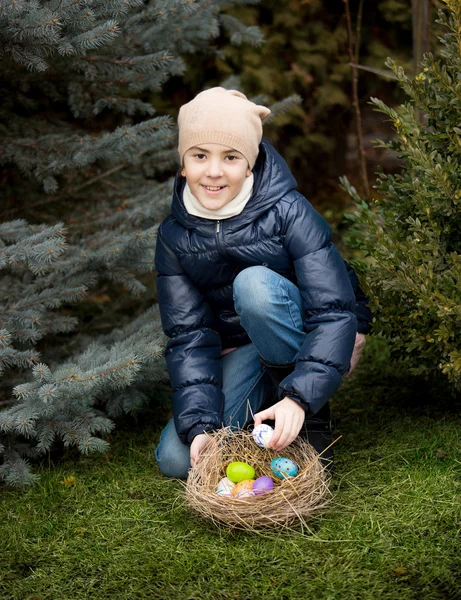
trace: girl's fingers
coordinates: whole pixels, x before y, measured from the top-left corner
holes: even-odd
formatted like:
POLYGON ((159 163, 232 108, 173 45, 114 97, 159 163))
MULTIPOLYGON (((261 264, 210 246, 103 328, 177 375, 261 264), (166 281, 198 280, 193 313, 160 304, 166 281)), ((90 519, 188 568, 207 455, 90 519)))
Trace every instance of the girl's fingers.
POLYGON ((273 419, 274 417, 273 412, 270 408, 255 414, 253 420, 254 420, 254 424, 255 426, 260 425, 264 420, 273 419))
POLYGON ((290 430, 282 432, 282 433, 277 443, 276 450, 280 451, 291 443, 290 436, 290 430))
POLYGON ((291 429, 289 420, 284 420, 282 425, 282 429, 278 438, 276 449, 279 450, 283 449, 289 442, 290 429, 291 429))
POLYGON ((282 435, 284 430, 285 420, 285 415, 281 414, 276 416, 275 421, 275 429, 270 442, 270 447, 276 450, 280 449, 279 448, 279 440, 282 435))
POLYGON ((254 415, 254 422, 255 426, 259 425, 265 420, 275 420, 275 428, 271 440, 270 445, 271 449, 280 450, 292 443, 298 434, 304 421, 305 415, 304 410, 299 407, 295 408, 296 404, 293 400, 288 398, 283 400, 271 407, 254 415))
POLYGON ((191 452, 191 465, 194 467, 198 464, 199 460, 199 452, 197 451, 193 451, 195 452, 191 452))
POLYGON ((285 435, 279 442, 279 450, 281 450, 285 448, 290 445, 293 441, 297 435, 293 435, 293 430, 288 430, 285 435))
POLYGON ((190 450, 190 458, 192 467, 195 467, 200 461, 200 457, 203 450, 210 442, 210 438, 204 434, 200 434, 195 437, 191 445, 190 450))
POLYGON ((281 450, 290 445, 296 438, 303 424, 303 419, 299 423, 297 419, 286 432, 284 431, 279 440, 277 445, 276 450, 281 450))
POLYGON ((295 425, 292 429, 290 435, 290 440, 288 444, 287 445, 291 444, 297 437, 301 428, 302 424, 301 422, 301 425, 295 425))

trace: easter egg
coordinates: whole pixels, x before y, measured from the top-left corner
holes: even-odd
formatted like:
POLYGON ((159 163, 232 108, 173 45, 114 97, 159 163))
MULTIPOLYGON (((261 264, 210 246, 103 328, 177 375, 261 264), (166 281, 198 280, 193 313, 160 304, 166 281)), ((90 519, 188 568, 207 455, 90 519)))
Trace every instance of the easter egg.
POLYGON ((226 477, 219 481, 218 486, 216 490, 216 494, 222 496, 231 496, 232 494, 232 490, 235 486, 235 484, 226 477))
POLYGON ((255 495, 260 495, 268 492, 274 489, 274 482, 270 477, 266 476, 261 476, 255 480, 253 485, 252 490, 255 495))
POLYGON ((253 467, 246 463, 236 461, 229 464, 226 470, 226 474, 228 478, 231 482, 238 483, 244 480, 248 480, 253 479, 255 475, 255 471, 253 467))
POLYGON ((253 491, 251 490, 243 490, 235 497, 239 499, 250 497, 254 497, 255 495, 253 491))
POLYGON ((280 457, 272 460, 270 464, 272 472, 279 478, 283 479, 290 477, 295 477, 298 472, 298 465, 294 462, 288 458, 280 457))
POLYGON ((235 485, 232 491, 232 495, 237 498, 241 498, 255 495, 252 490, 254 480, 243 480, 235 485))
POLYGON ((269 448, 269 444, 271 439, 274 432, 274 429, 270 426, 266 424, 260 424, 253 429, 252 434, 253 438, 257 445, 263 448, 269 448))

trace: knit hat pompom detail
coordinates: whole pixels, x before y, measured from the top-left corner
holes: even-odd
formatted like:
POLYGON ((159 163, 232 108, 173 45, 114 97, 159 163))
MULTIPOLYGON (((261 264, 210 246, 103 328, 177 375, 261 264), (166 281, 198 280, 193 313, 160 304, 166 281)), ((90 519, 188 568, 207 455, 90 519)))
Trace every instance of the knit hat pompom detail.
POLYGON ((219 144, 230 147, 242 153, 247 160, 250 168, 254 167, 262 137, 262 125, 271 112, 268 108, 249 101, 244 94, 236 90, 227 90, 221 87, 215 87, 200 93, 192 100, 181 107, 178 118, 179 136, 178 152, 182 163, 184 155, 189 148, 203 144, 219 144))

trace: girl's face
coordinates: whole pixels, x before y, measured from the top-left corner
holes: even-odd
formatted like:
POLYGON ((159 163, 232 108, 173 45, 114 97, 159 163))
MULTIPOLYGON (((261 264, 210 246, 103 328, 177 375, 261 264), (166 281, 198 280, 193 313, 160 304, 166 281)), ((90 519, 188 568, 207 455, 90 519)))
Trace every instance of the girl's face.
POLYGON ((251 173, 247 160, 241 153, 227 146, 216 144, 201 144, 200 147, 193 147, 187 150, 183 159, 183 167, 180 174, 185 177, 192 193, 204 208, 211 210, 218 210, 232 201, 240 191, 246 179, 251 173))

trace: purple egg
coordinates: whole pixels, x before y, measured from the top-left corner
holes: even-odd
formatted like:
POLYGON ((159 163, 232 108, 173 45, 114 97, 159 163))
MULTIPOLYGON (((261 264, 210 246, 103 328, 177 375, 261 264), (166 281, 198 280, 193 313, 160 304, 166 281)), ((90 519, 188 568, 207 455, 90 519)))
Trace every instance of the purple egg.
POLYGON ((270 477, 266 476, 262 476, 255 480, 253 485, 252 490, 255 495, 260 495, 266 493, 270 491, 274 488, 274 482, 270 477))

